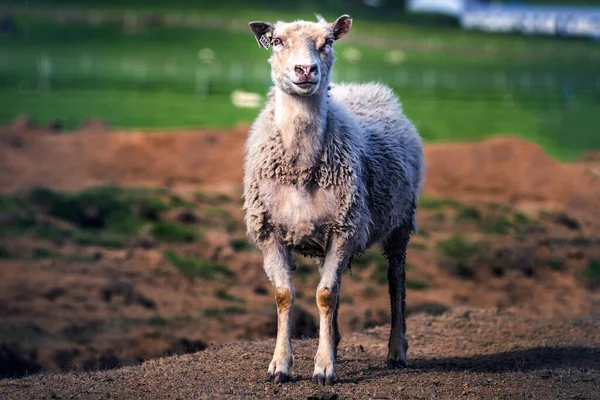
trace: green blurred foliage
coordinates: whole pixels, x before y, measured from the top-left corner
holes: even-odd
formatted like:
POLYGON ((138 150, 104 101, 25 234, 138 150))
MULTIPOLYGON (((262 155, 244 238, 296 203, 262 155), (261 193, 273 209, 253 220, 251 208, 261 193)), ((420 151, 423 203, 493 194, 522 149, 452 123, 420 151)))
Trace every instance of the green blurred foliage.
POLYGON ((51 11, 63 9, 102 10, 121 16, 111 23, 93 24, 80 22, 58 23, 49 20, 16 15, 18 34, 0 36, 0 121, 8 122, 23 112, 43 121, 58 118, 69 128, 74 128, 87 116, 98 116, 117 127, 154 127, 159 128, 227 126, 253 121, 259 110, 234 107, 230 97, 233 91, 239 89, 264 95, 270 86, 267 58, 269 53, 258 48, 246 25, 249 20, 260 19, 274 21, 300 18, 313 19, 315 11, 332 20, 343 11, 354 15, 353 33, 336 44, 337 63, 333 73, 336 81, 381 81, 393 87, 401 99, 407 113, 427 141, 465 141, 500 135, 515 135, 540 144, 548 154, 562 160, 575 160, 588 149, 600 148, 600 114, 596 112, 600 101, 600 48, 591 41, 487 34, 461 31, 453 23, 428 16, 409 16, 391 2, 384 2, 383 10, 343 1, 276 2, 154 1, 27 1, 30 7, 44 7, 51 11), (123 20, 137 12, 149 12, 161 16, 174 14, 197 20, 196 28, 149 23, 130 33, 124 28, 123 20), (210 64, 199 59, 200 49, 210 49, 215 57, 210 64), (356 50, 361 58, 352 62, 346 54, 356 50))

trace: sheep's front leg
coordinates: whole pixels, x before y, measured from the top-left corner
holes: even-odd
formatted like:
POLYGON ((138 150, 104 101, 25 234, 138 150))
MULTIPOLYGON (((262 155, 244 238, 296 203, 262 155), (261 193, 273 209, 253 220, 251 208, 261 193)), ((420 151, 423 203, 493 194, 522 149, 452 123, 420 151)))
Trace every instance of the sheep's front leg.
POLYGON ((320 316, 319 331, 319 342, 317 352, 315 358, 315 366, 313 374, 313 378, 316 383, 321 385, 332 384, 336 376, 335 371, 335 355, 337 344, 336 329, 334 321, 336 317, 339 296, 339 292, 341 275, 348 262, 348 256, 345 244, 342 240, 333 238, 332 244, 324 261, 321 273, 321 279, 316 292, 316 300, 320 316))
POLYGON ((291 338, 291 317, 295 294, 291 278, 292 262, 292 255, 288 248, 273 240, 270 244, 263 246, 264 266, 267 275, 274 286, 276 291, 276 300, 278 317, 277 336, 276 344, 273 358, 268 368, 268 379, 278 383, 284 383, 289 381, 292 375, 293 361, 291 338))

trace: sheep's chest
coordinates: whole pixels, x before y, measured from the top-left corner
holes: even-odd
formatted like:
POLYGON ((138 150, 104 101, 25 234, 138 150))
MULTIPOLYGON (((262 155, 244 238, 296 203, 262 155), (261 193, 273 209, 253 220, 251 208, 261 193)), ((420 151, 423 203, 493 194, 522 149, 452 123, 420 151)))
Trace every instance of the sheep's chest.
POLYGON ((265 182, 264 193, 268 193, 271 213, 270 218, 282 241, 295 246, 302 252, 302 248, 325 247, 326 237, 336 218, 337 203, 333 188, 328 188, 283 184, 276 181, 265 182))

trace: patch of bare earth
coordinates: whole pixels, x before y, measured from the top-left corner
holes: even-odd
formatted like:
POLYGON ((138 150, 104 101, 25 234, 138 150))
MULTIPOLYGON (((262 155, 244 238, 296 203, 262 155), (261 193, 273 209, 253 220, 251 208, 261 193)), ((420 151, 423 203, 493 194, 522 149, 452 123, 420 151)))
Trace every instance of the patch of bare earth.
POLYGON ((486 399, 491 398, 596 399, 600 388, 600 320, 596 317, 542 320, 530 319, 510 310, 504 312, 458 309, 437 317, 423 315, 410 318, 408 324, 410 342, 409 369, 402 371, 389 371, 384 366, 388 325, 348 335, 341 342, 337 382, 333 387, 318 388, 311 380, 313 358, 317 344, 315 340, 294 340, 295 365, 293 382, 281 385, 265 382, 265 372, 275 341, 238 342, 211 347, 203 352, 148 361, 139 366, 101 372, 34 375, 23 379, 0 381, 0 396, 7 399, 70 398, 168 399, 187 398, 307 398, 329 399, 344 398, 416 399, 444 398, 486 399))

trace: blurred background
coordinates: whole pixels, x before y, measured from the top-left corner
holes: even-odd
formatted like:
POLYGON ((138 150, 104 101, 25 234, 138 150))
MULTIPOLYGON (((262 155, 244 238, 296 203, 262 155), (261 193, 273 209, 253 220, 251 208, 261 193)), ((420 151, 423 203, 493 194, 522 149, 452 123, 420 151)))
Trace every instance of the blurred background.
MULTIPOLYGON (((600 81, 600 1, 335 0, 271 1, 44 0, 28 1, 0 0, 0 376, 17 376, 40 370, 94 370, 138 363, 149 358, 201 350, 211 343, 274 336, 276 325, 273 291, 262 270, 262 257, 245 239, 240 197, 244 140, 270 86, 268 52, 258 48, 247 22, 314 19, 317 12, 330 21, 347 12, 354 20, 351 33, 335 45, 334 81, 380 81, 392 87, 426 142, 427 186, 419 207, 420 235, 413 239, 408 253, 408 312, 438 315, 453 307, 515 308, 530 314, 549 316, 588 313, 597 306, 600 275, 600 81)), ((340 317, 343 331, 360 330, 389 322, 385 261, 375 248, 356 261, 343 286, 340 317)), ((298 259, 294 336, 311 338, 316 332, 314 293, 319 274, 311 261, 298 259)))

